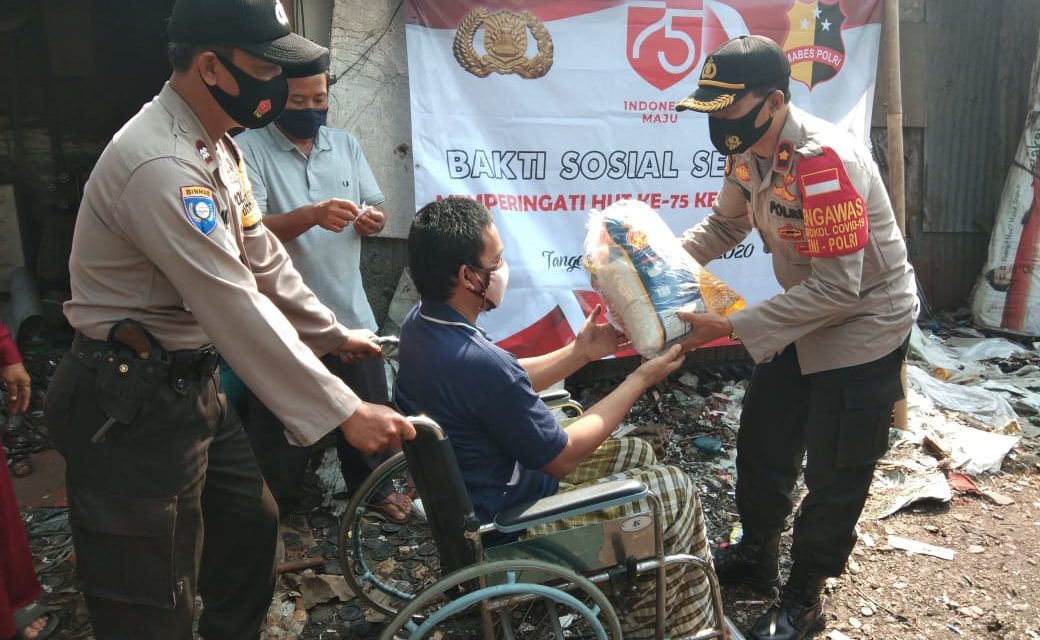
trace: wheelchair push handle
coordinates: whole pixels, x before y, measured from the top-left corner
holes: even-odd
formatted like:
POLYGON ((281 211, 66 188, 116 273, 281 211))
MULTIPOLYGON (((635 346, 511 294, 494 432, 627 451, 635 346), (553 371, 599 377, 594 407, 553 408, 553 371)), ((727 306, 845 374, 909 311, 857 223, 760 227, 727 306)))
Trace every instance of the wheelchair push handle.
POLYGON ((417 416, 409 416, 405 418, 412 424, 416 431, 416 435, 417 439, 424 435, 435 438, 437 440, 445 440, 446 436, 443 429, 432 419, 422 414, 417 416))

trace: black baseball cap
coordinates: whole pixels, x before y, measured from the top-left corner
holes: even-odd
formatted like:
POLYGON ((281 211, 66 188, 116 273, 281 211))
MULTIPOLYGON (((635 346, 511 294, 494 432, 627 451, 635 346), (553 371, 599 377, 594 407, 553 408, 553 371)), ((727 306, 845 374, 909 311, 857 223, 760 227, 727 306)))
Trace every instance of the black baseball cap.
POLYGON ((327 53, 308 63, 297 66, 285 68, 285 75, 289 78, 299 78, 308 77, 325 73, 329 68, 329 56, 327 53))
POLYGON ((703 66, 697 89, 693 93, 676 104, 676 111, 691 110, 710 113, 725 109, 756 88, 772 85, 786 91, 791 71, 788 59, 778 44, 771 39, 761 35, 745 35, 729 40, 709 55, 703 66))
POLYGON ((322 57, 329 58, 327 49, 291 31, 289 20, 284 8, 279 0, 176 0, 168 25, 169 42, 174 43, 234 46, 262 59, 289 68, 310 64, 322 57))

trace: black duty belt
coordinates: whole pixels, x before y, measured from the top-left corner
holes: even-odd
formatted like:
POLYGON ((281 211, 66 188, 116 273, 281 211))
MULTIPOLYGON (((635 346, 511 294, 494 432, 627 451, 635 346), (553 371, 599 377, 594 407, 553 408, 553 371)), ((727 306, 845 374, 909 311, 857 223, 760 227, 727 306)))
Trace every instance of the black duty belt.
MULTIPOLYGON (((207 379, 212 376, 218 365, 219 357, 216 348, 210 344, 197 349, 166 351, 158 358, 155 367, 168 367, 169 371, 167 378, 172 386, 179 391, 182 391, 187 382, 207 379)), ((96 369, 105 355, 118 347, 107 341, 92 339, 77 331, 71 347, 71 355, 82 361, 88 368, 96 369)))

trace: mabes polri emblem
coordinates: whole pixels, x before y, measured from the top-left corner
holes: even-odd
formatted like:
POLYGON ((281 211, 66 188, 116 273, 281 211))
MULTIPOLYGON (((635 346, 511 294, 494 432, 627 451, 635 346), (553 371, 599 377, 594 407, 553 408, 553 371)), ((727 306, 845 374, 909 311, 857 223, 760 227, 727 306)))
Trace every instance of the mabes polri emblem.
POLYGON ((459 24, 453 44, 453 52, 461 67, 477 77, 486 77, 492 73, 515 74, 527 79, 537 78, 545 75, 553 65, 553 45, 551 36, 544 24, 529 11, 518 13, 507 10, 490 13, 486 7, 480 7, 469 13, 459 24), (475 49, 474 42, 477 32, 483 26, 484 30, 483 47, 486 52, 483 56, 475 49), (531 58, 527 58, 528 32, 533 37, 537 47, 537 53, 531 58))

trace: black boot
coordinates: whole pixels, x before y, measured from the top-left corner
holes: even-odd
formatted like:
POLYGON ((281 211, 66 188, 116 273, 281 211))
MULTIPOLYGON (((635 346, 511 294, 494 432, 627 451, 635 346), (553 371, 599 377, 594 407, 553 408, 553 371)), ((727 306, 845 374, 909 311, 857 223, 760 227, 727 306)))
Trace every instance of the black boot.
POLYGON ((766 534, 747 530, 739 543, 722 549, 713 550, 713 561, 720 584, 729 586, 740 585, 746 586, 757 592, 773 597, 778 593, 780 584, 778 556, 779 532, 766 534))
POLYGON ((822 575, 806 572, 795 565, 792 569, 791 575, 783 590, 780 601, 773 605, 753 626, 749 636, 753 640, 800 640, 824 626, 823 605, 820 595, 826 578, 822 575))

